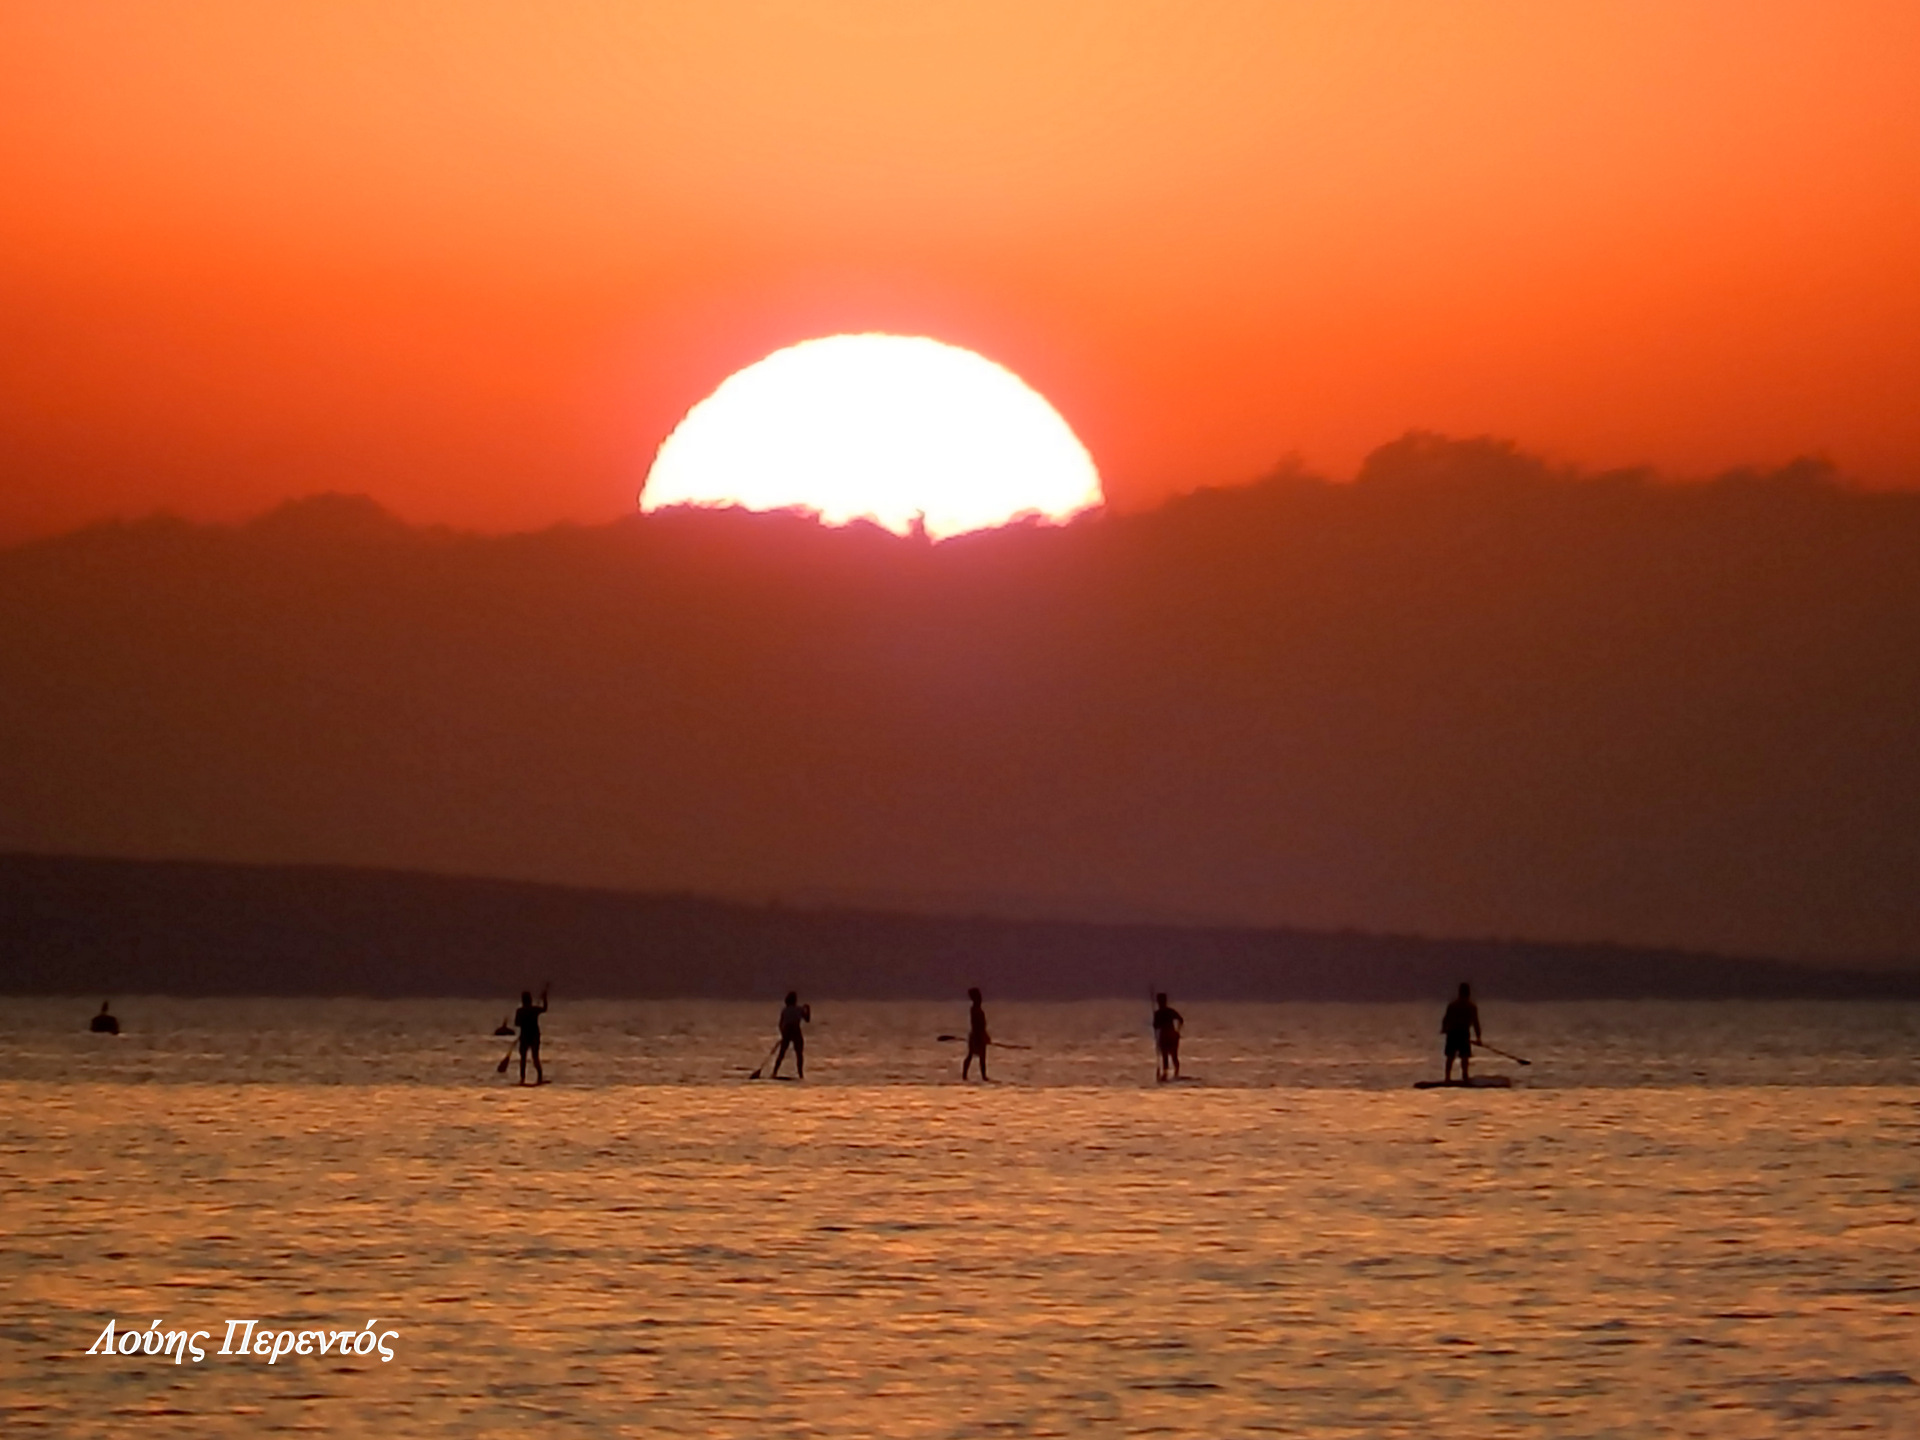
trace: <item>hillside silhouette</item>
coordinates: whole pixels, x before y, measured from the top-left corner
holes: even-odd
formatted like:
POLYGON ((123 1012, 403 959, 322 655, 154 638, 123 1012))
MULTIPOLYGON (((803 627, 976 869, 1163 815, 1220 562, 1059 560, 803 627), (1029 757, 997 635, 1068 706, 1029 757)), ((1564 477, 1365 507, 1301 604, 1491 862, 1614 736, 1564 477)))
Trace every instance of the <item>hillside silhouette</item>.
POLYGON ((973 983, 1011 999, 1140 998, 1151 984, 1209 1000, 1326 1001, 1438 1000, 1469 975, 1482 994, 1510 1000, 1920 998, 1920 972, 1855 971, 1651 949, 1202 926, 1092 924, 771 905, 336 867, 270 867, 0 855, 0 993, 235 995, 501 996, 548 979, 573 996, 769 999, 796 985, 815 997, 951 999, 973 983))
POLYGON ((0 551, 0 849, 29 852, 395 868, 621 890, 900 905, 930 895, 946 910, 1622 944, 1899 963, 1920 955, 1920 496, 1850 492, 1814 464, 1690 485, 1558 471, 1502 443, 1414 436, 1380 449, 1351 484, 1285 471, 1256 486, 1197 493, 1150 512, 982 533, 935 546, 783 514, 677 513, 497 538, 409 527, 362 499, 322 496, 234 528, 154 518, 0 551))

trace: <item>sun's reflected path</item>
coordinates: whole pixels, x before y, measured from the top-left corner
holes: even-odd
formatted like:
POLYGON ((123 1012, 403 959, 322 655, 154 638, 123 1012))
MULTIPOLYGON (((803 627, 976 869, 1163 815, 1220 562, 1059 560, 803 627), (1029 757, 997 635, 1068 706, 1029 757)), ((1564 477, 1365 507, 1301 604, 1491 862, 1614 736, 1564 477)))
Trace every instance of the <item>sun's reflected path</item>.
POLYGON ((921 528, 936 540, 1033 516, 1059 522, 1103 503, 1100 479, 1092 457, 1052 405, 1012 372, 977 353, 923 337, 860 333, 820 338, 787 347, 735 373, 692 409, 660 447, 640 497, 644 512, 680 505, 806 510, 833 525, 866 518, 904 536, 921 528))
POLYGON ((1666 1087, 1457 1093, 934 1085, 492 1086, 493 1037, 476 1033, 467 1085, 0 1083, 9 1136, 0 1153, 9 1242, 0 1253, 14 1342, 0 1347, 0 1390, 17 1433, 236 1438, 292 1430, 405 1437, 531 1433, 730 1437, 1225 1436, 1605 1437, 1913 1434, 1912 1087, 1666 1087), (233 1315, 289 1328, 382 1320, 397 1357, 209 1358, 196 1366, 84 1355, 107 1319, 221 1330, 233 1315))

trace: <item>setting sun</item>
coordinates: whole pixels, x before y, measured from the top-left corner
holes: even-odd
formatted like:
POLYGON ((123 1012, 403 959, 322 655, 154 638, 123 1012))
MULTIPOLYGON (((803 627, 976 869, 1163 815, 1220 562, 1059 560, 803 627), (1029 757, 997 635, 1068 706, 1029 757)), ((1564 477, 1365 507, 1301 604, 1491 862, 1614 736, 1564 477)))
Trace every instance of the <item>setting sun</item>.
POLYGON ((1048 402, 1007 369, 971 351, 919 337, 861 333, 811 340, 783 349, 735 373, 693 408, 660 447, 640 498, 644 511, 678 505, 733 506, 756 510, 803 508, 834 524, 865 518, 905 535, 920 521, 935 540, 1032 516, 1058 521, 1102 503, 1099 475, 1087 450, 1048 402))

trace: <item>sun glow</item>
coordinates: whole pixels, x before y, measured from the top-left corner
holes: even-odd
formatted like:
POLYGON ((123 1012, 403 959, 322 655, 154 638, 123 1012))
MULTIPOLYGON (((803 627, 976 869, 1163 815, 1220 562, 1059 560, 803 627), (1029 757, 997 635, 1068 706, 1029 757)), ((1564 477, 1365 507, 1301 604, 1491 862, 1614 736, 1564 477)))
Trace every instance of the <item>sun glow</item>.
POLYGON ((640 505, 646 512, 677 505, 807 510, 836 525, 864 517, 903 535, 920 523, 935 540, 1032 516, 1059 521, 1103 502, 1098 473, 1087 450, 1048 402, 1007 369, 971 351, 919 337, 859 333, 797 343, 737 372, 693 408, 660 447, 643 489, 640 505))

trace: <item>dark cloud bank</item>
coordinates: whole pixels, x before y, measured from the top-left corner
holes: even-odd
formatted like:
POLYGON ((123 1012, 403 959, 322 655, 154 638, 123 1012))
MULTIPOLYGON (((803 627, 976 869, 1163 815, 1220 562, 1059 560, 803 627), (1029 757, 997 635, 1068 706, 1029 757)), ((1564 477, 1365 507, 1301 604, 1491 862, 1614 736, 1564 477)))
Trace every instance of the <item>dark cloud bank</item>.
POLYGON ((781 516, 678 514, 496 539, 405 527, 364 501, 325 496, 236 529, 162 520, 104 527, 0 553, 0 850, 388 867, 615 888, 1090 920, 1145 920, 1664 946, 1830 960, 1913 961, 1920 944, 1920 495, 1852 493, 1810 465, 1677 487, 1639 475, 1560 475, 1505 445, 1414 436, 1378 451, 1354 484, 1287 473, 1252 487, 1198 493, 1148 513, 923 544, 781 516))

